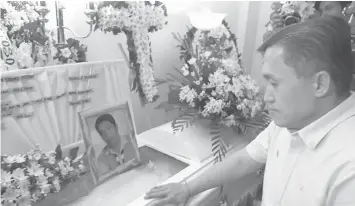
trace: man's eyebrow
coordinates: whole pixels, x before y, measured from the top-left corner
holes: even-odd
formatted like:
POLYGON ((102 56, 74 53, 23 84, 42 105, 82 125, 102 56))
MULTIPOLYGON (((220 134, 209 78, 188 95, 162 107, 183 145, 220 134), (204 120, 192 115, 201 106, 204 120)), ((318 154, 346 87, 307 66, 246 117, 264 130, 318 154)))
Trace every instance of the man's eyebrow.
POLYGON ((278 79, 275 75, 266 73, 263 73, 262 76, 266 79, 272 79, 277 80, 278 79))

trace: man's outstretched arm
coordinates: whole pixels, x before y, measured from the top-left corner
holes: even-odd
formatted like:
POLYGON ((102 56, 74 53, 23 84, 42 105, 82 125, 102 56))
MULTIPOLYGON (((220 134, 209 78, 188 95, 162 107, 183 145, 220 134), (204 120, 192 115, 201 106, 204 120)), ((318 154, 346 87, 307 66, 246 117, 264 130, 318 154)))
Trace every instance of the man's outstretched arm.
POLYGON ((245 148, 239 151, 232 154, 222 162, 217 163, 210 168, 197 178, 187 183, 187 186, 190 191, 190 196, 196 195, 206 190, 217 187, 229 182, 232 182, 250 173, 255 172, 260 169, 265 165, 258 162, 251 158, 245 148))
POLYGON ((164 206, 170 204, 177 204, 186 203, 190 197, 212 188, 218 187, 226 183, 236 180, 245 175, 256 171, 264 166, 266 162, 269 146, 269 145, 275 125, 272 123, 262 132, 244 149, 234 153, 229 156, 222 161, 214 165, 197 178, 186 183, 187 184, 174 183, 166 184, 168 185, 157 186, 151 189, 146 195, 145 199, 158 199, 150 206, 164 206))

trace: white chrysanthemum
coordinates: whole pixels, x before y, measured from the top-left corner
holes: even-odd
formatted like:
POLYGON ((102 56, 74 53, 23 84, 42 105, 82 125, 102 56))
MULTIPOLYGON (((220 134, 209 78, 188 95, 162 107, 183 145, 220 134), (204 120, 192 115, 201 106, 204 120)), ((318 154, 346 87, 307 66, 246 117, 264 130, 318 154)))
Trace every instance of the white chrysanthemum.
POLYGON ((237 59, 231 58, 227 58, 229 59, 221 59, 223 67, 224 65, 224 70, 225 70, 227 74, 234 77, 241 73, 243 71, 239 64, 239 60, 237 59))
POLYGON ((206 117, 212 114, 216 114, 216 115, 221 113, 223 108, 224 108, 225 104, 225 102, 223 100, 219 99, 217 100, 212 97, 210 97, 208 102, 206 104, 203 111, 202 110, 202 114, 205 118, 206 117))
POLYGON ((224 35, 226 35, 227 38, 231 37, 230 36, 230 34, 225 26, 221 24, 221 25, 217 27, 210 30, 208 35, 212 37, 212 38, 219 39, 224 35))
POLYGON ((184 86, 180 88, 181 90, 179 94, 179 99, 181 102, 185 101, 192 107, 194 107, 195 106, 194 101, 195 99, 198 95, 195 89, 191 89, 187 84, 186 86, 184 86))
POLYGON ((65 49, 60 49, 62 56, 66 57, 64 58, 69 58, 71 56, 71 52, 69 48, 63 48, 65 49))
POLYGON ((11 183, 12 178, 12 174, 10 172, 4 171, 2 168, 1 171, 1 184, 5 184, 6 185, 7 183, 11 183))
POLYGON ((23 181, 27 179, 28 177, 25 175, 24 170, 23 168, 19 168, 15 169, 12 173, 12 175, 16 180, 20 181, 23 181))
POLYGON ((206 86, 209 88, 217 87, 221 87, 225 85, 226 83, 230 81, 230 78, 226 75, 224 73, 225 71, 221 68, 220 68, 214 73, 209 75, 209 84, 206 86))

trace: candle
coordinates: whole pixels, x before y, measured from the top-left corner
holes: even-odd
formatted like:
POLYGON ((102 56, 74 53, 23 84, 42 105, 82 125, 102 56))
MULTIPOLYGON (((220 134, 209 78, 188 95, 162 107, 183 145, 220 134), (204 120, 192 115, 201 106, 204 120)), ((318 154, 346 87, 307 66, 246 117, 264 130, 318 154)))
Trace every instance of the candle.
POLYGON ((46 1, 40 1, 40 6, 46 7, 46 1))

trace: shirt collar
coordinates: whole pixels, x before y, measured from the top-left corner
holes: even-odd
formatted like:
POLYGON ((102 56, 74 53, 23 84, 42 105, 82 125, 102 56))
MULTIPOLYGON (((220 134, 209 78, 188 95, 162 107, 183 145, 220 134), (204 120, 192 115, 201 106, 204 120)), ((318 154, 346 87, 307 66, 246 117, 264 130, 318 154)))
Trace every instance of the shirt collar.
POLYGON ((351 92, 350 96, 340 104, 320 118, 295 133, 297 133, 303 141, 306 146, 311 149, 315 149, 320 142, 331 130, 344 121, 355 114, 355 93, 351 92))
MULTIPOLYGON (((117 152, 106 145, 103 150, 104 150, 106 156, 107 155, 113 154, 116 155, 123 155, 118 153, 117 152)), ((124 146, 127 142, 126 138, 125 138, 121 136, 119 136, 121 140, 121 154, 122 152, 122 151, 124 147, 124 146)))

